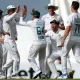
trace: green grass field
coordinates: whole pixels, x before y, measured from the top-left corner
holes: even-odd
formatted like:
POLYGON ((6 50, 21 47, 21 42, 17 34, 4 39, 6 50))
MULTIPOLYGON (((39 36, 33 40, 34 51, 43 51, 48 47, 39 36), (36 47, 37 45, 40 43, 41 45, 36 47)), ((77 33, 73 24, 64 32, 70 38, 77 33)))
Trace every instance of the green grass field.
POLYGON ((1 80, 80 80, 80 79, 0 79, 1 80))

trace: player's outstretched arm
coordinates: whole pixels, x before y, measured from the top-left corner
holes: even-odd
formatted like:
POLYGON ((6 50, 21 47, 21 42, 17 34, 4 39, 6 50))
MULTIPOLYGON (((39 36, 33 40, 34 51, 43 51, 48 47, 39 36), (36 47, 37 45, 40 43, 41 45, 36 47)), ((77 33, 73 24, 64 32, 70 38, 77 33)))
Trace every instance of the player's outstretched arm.
MULTIPOLYGON (((26 14, 27 10, 27 6, 25 4, 22 10, 25 12, 24 16, 24 20, 26 18, 27 12, 26 14)), ((20 18, 20 16, 16 16, 15 18, 16 22, 19 22, 20 18)), ((21 8, 17 9, 16 11, 20 9, 21 8)))
POLYGON ((26 15, 27 11, 27 6, 25 4, 24 7, 21 11, 20 14, 21 17, 20 18, 19 24, 23 26, 30 26, 30 24, 26 24, 28 23, 23 20, 25 15, 26 15))
POLYGON ((65 40, 69 33, 71 27, 69 26, 67 26, 65 30, 64 34, 61 44, 63 47, 64 45, 65 40))
POLYGON ((11 15, 8 16, 3 19, 6 23, 7 22, 13 19, 20 10, 20 6, 19 4, 16 8, 15 12, 11 15))

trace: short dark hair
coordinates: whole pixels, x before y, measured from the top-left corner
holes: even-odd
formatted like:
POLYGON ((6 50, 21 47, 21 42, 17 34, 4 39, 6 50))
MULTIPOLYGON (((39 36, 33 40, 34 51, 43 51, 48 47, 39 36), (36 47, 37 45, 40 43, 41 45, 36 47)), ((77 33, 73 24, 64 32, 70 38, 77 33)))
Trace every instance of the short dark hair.
POLYGON ((55 20, 54 20, 49 23, 51 24, 53 23, 59 25, 59 22, 55 20))
POLYGON ((71 6, 72 6, 74 10, 78 10, 79 6, 79 2, 77 1, 73 1, 71 6))

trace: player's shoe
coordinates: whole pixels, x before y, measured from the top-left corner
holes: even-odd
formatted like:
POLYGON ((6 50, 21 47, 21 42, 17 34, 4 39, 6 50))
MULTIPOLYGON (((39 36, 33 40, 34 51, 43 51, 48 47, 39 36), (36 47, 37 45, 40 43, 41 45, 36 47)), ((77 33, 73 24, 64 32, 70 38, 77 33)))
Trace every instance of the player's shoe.
POLYGON ((62 78, 67 79, 68 78, 68 74, 67 73, 63 74, 57 78, 60 79, 62 78))
POLYGON ((0 74, 0 79, 6 79, 6 77, 3 73, 3 71, 1 71, 0 74))
POLYGON ((38 71, 34 73, 33 77, 34 79, 38 77, 42 72, 39 70, 38 71))
POLYGON ((46 75, 45 75, 48 80, 50 78, 52 73, 51 72, 50 70, 46 75))
POLYGON ((56 79, 60 76, 56 75, 52 76, 54 75, 52 75, 51 79, 56 79))
POLYGON ((11 79, 11 76, 7 76, 7 79, 11 79))
POLYGON ((50 70, 47 74, 45 74, 46 79, 50 79, 52 73, 51 72, 50 70))
POLYGON ((0 78, 1 79, 6 79, 6 75, 5 77, 1 71, 0 78))
POLYGON ((15 77, 11 77, 11 79, 24 79, 22 77, 18 76, 13 76, 15 77))
POLYGON ((69 72, 68 76, 69 78, 73 78, 73 72, 69 72))
POLYGON ((5 79, 7 78, 3 75, 0 75, 0 79, 5 79))
POLYGON ((16 74, 12 74, 12 77, 10 78, 15 79, 24 79, 16 74))
POLYGON ((45 74, 41 74, 40 77, 42 79, 46 79, 47 78, 45 74))

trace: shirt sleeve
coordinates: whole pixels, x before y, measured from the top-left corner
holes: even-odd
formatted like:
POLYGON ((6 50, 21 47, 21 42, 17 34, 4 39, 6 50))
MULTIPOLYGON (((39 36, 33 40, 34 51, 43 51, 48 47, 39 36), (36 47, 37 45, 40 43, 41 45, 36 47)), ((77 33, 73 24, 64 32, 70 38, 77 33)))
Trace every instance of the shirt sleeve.
POLYGON ((60 17, 60 25, 63 24, 64 24, 64 22, 61 16, 60 17))
POLYGON ((45 22, 45 16, 46 15, 42 16, 41 20, 44 20, 45 22))
POLYGON ((20 17, 20 19, 19 24, 23 26, 27 26, 30 27, 32 25, 30 23, 23 21, 23 17, 20 17))
POLYGON ((65 27, 70 26, 71 26, 71 19, 72 18, 68 17, 66 23, 65 22, 65 27))
POLYGON ((46 37, 50 37, 51 33, 50 35, 50 31, 46 32, 45 35, 46 37))
POLYGON ((11 20, 15 17, 17 13, 15 11, 12 15, 8 16, 7 15, 4 19, 5 22, 7 22, 11 20))

